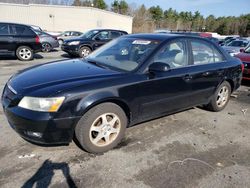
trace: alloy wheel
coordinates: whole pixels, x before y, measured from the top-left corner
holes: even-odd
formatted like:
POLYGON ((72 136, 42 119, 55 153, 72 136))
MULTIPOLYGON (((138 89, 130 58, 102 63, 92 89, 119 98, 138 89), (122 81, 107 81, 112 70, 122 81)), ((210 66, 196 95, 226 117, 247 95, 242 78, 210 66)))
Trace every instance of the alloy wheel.
POLYGON ((81 54, 82 52, 82 57, 85 57, 89 55, 90 54, 90 50, 84 48, 83 50, 82 48, 81 54))
POLYGON ((23 48, 19 51, 19 55, 22 59, 27 60, 31 58, 32 54, 31 50, 27 48, 23 48))
POLYGON ((119 134, 121 127, 121 122, 119 118, 116 114, 112 113, 107 113, 103 114, 97 118, 96 119, 91 126, 89 134, 90 140, 95 146, 101 147, 106 146, 110 144, 116 139, 119 134))
POLYGON ((227 86, 223 86, 219 91, 217 97, 216 103, 218 107, 222 107, 227 103, 229 96, 229 90, 227 86))

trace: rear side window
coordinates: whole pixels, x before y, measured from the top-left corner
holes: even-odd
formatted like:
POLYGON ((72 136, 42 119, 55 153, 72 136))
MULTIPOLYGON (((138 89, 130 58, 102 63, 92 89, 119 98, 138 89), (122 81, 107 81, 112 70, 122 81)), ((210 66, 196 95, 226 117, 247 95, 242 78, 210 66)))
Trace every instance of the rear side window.
POLYGON ((23 35, 21 36, 28 35, 33 35, 31 36, 35 35, 33 31, 29 28, 25 26, 17 25, 12 25, 12 30, 15 35, 23 35))
POLYGON ((0 35, 9 35, 9 25, 7 24, 0 24, 0 35))
POLYGON ((120 33, 118 32, 112 31, 110 32, 111 36, 111 39, 116 39, 114 38, 120 37, 120 33))
POLYGON ((224 61, 225 59, 221 53, 210 44, 206 42, 197 40, 198 41, 191 41, 192 50, 194 65, 200 64, 204 64, 220 62, 224 61))

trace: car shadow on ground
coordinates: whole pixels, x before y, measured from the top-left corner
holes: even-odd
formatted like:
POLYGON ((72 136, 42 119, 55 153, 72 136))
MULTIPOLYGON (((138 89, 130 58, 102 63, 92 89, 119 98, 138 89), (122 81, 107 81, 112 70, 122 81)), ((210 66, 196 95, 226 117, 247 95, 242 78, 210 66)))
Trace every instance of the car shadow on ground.
POLYGON ((37 188, 45 188, 49 187, 50 184, 53 177, 55 173, 54 171, 57 170, 61 170, 65 178, 69 188, 75 188, 77 187, 75 183, 70 174, 70 169, 67 163, 64 162, 60 163, 54 163, 48 159, 44 161, 44 162, 34 175, 28 180, 23 184, 22 188, 31 188, 35 186, 35 183, 37 188))
MULTIPOLYGON (((2 56, 1 55, 0 60, 18 60, 17 57, 13 56, 2 56)), ((40 54, 35 54, 34 53, 33 60, 38 59, 43 59, 44 57, 40 54)))
POLYGON ((250 80, 242 80, 242 83, 241 84, 245 86, 250 87, 250 80))
POLYGON ((61 55, 61 57, 73 59, 74 58, 78 58, 80 57, 70 55, 66 53, 65 53, 61 55))

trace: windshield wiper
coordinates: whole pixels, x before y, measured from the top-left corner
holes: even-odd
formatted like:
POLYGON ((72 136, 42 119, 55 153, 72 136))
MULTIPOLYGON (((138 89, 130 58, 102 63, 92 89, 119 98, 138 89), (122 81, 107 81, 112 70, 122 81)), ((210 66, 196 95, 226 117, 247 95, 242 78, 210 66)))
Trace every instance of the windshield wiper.
POLYGON ((101 64, 96 61, 88 59, 85 59, 87 62, 93 64, 97 66, 105 69, 109 69, 109 68, 101 64))

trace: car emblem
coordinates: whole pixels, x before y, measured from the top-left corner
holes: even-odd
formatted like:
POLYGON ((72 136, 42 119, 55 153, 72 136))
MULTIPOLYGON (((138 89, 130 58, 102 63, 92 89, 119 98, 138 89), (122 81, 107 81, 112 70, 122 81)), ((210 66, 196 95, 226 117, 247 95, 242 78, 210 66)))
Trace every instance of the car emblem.
POLYGON ((16 94, 18 93, 14 90, 16 89, 12 89, 14 88, 8 84, 7 85, 7 86, 10 90, 11 91, 15 94, 16 94))

